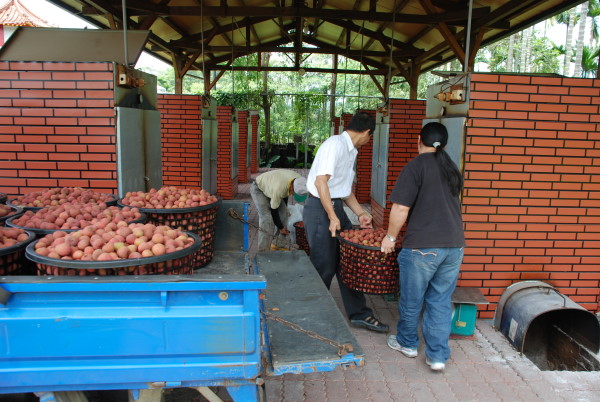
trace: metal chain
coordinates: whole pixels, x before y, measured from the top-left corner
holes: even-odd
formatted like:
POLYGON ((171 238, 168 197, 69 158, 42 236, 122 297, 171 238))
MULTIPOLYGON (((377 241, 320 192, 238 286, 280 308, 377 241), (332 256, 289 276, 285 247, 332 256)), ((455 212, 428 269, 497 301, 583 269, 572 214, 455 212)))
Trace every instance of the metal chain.
MULTIPOLYGON (((266 317, 272 320, 280 323, 298 332, 300 332, 310 337, 329 344, 338 349, 338 354, 340 357, 346 354, 353 352, 353 346, 348 343, 341 344, 338 342, 324 337, 312 331, 306 330, 297 324, 293 323, 271 313, 265 312, 266 317)), ((257 226, 244 219, 233 209, 229 209, 227 212, 230 217, 240 221, 262 231, 270 236, 275 237, 257 226)), ((289 238, 288 241, 292 242, 289 238)))
MULTIPOLYGON (((235 209, 230 208, 227 212, 229 216, 233 219, 238 220, 241 222, 253 227, 271 237, 272 240, 276 239, 281 234, 278 232, 275 234, 268 232, 256 225, 242 218, 235 209)), ((287 244, 286 245, 288 249, 292 249, 292 243, 290 237, 284 237, 287 244)), ((281 235, 284 236, 286 235, 281 235)))
POLYGON ((319 340, 337 348, 339 352, 337 352, 340 357, 353 352, 353 347, 350 343, 346 343, 342 344, 336 341, 327 338, 320 335, 315 332, 303 329, 302 327, 295 323, 286 320, 280 317, 270 313, 264 312, 265 316, 270 319, 280 323, 296 331, 304 334, 312 338, 319 340))

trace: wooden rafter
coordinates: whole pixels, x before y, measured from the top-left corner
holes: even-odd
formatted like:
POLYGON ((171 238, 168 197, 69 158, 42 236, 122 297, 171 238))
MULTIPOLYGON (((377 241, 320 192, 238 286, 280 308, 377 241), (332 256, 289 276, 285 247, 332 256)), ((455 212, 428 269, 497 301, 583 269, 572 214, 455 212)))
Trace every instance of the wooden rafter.
MULTIPOLYGON (((445 21, 441 21, 436 24, 437 31, 438 30, 448 45, 462 64, 465 64, 465 51, 457 40, 453 32, 449 28, 445 21)), ((428 15, 433 15, 435 12, 433 4, 431 4, 431 0, 419 0, 420 4, 428 15)))
MULTIPOLYGON (((469 54, 465 56, 466 31, 468 8, 468 0, 351 0, 344 2, 329 0, 273 0, 269 1, 241 0, 232 1, 226 0, 212 1, 209 6, 205 0, 126 0, 128 17, 125 26, 129 29, 151 30, 145 49, 163 61, 177 61, 179 68, 200 69, 201 65, 214 66, 220 72, 223 65, 241 56, 261 51, 283 51, 293 59, 297 69, 302 63, 303 55, 314 53, 326 53, 345 56, 363 62, 369 68, 371 73, 384 75, 383 88, 390 71, 401 75, 410 83, 416 71, 428 71, 455 58, 468 65, 472 65, 477 49, 550 16, 581 3, 582 0, 493 0, 478 3, 486 6, 473 8, 469 54), (391 47, 392 28, 394 33, 394 41, 391 47), (314 51, 308 45, 317 46, 314 51)), ((122 0, 47 0, 103 29, 121 29, 123 25, 122 0)))
MULTIPOLYGON (((368 11, 313 8, 307 6, 295 7, 226 7, 205 6, 201 11, 199 6, 167 6, 156 4, 143 0, 128 0, 127 6, 131 11, 131 16, 140 16, 150 14, 177 16, 200 16, 202 11, 204 16, 223 17, 242 17, 250 15, 257 17, 269 17, 273 18, 284 17, 320 18, 350 20, 361 20, 387 22, 427 24, 445 22, 450 24, 457 23, 464 25, 467 17, 467 10, 449 11, 431 15, 396 13, 372 12, 368 11)), ((482 16, 491 10, 487 7, 473 9, 473 15, 482 16)))

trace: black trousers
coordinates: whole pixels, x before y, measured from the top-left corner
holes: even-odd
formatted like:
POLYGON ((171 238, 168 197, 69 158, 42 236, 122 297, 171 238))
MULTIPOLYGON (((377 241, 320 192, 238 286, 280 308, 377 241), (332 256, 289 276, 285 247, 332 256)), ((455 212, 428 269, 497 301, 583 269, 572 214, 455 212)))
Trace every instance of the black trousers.
MULTIPOLYGON (((329 290, 334 275, 337 275, 343 303, 349 319, 362 319, 372 315, 372 311, 366 304, 366 300, 363 293, 349 288, 343 284, 339 275, 339 243, 336 237, 332 237, 329 228, 330 221, 319 198, 308 197, 303 210, 303 220, 308 243, 310 247, 310 259, 329 290)), ((344 202, 337 198, 334 202, 334 210, 341 223, 341 231, 352 229, 352 225, 343 208, 344 202)))

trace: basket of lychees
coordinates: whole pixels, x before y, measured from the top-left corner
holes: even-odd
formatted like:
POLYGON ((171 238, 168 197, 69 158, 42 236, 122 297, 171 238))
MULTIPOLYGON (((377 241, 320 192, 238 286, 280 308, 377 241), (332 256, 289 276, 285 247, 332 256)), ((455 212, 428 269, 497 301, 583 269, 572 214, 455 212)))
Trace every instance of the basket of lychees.
POLYGON ((386 254, 381 251, 381 243, 387 232, 382 229, 352 229, 339 233, 338 238, 340 245, 340 275, 343 283, 352 289, 371 294, 391 294, 399 291, 399 269, 397 259, 400 248, 396 248, 394 252, 386 254))

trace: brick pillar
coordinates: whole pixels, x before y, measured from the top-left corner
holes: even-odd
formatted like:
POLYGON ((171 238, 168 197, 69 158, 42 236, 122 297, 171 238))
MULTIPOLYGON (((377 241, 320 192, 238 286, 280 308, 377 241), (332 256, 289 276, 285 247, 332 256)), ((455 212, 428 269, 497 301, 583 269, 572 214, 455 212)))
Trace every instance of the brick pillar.
POLYGON ((251 173, 257 173, 259 170, 259 160, 260 140, 259 129, 258 131, 259 111, 249 111, 250 115, 251 125, 249 128, 249 136, 250 134, 252 139, 251 158, 251 173))
MULTIPOLYGON (((357 159, 355 195, 359 203, 369 203, 370 199, 371 183, 372 179, 371 175, 372 171, 373 145, 373 139, 366 144, 359 148, 357 159)), ((376 117, 376 110, 359 110, 362 112, 366 112, 374 118, 376 117)))
POLYGON ((248 157, 248 141, 251 141, 250 132, 248 124, 249 111, 239 111, 238 114, 239 136, 239 146, 238 151, 239 158, 238 183, 247 183, 250 178, 250 171, 248 157))
POLYGON ((335 117, 333 121, 333 135, 337 135, 339 134, 340 118, 341 117, 335 117))
POLYGON ((217 142, 217 194, 224 199, 232 199, 237 194, 238 186, 237 177, 232 179, 232 164, 233 160, 232 149, 232 117, 234 109, 232 106, 217 106, 218 135, 217 142))
MULTIPOLYGON (((389 118, 390 124, 389 133, 388 164, 386 198, 387 200, 390 195, 400 171, 406 164, 410 160, 418 154, 416 144, 416 140, 422 126, 422 121, 425 117, 425 100, 417 100, 391 99, 390 102, 389 118)), ((387 228, 391 204, 383 206, 371 199, 371 204, 374 226, 387 228)))
POLYGON ((166 185, 190 188, 200 188, 202 181, 202 149, 201 96, 195 95, 178 95, 167 94, 158 96, 158 109, 161 114, 161 134, 163 177, 163 184, 166 185))

